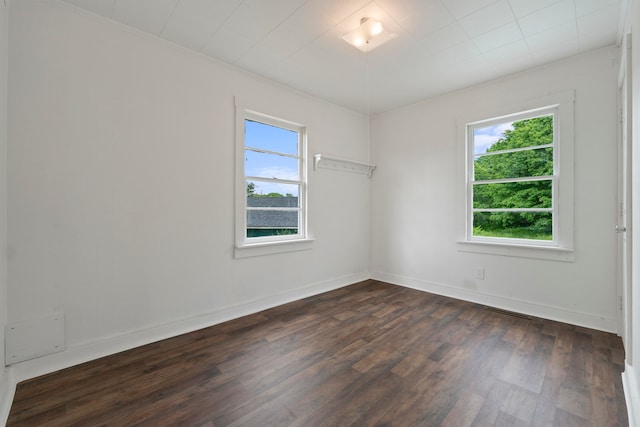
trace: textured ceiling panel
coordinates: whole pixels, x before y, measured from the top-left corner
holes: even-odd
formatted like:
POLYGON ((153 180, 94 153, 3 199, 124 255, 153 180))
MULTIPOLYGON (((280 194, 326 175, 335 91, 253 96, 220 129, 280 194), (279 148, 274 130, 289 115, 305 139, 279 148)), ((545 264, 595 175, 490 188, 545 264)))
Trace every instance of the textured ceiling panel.
POLYGON ((619 36, 622 0, 267 0, 59 0, 125 24, 310 94, 359 111, 380 112, 453 90, 461 88, 600 47, 617 44, 619 36), (398 34, 396 38, 366 54, 346 44, 340 36, 358 27, 362 17, 378 18, 388 30, 398 34))

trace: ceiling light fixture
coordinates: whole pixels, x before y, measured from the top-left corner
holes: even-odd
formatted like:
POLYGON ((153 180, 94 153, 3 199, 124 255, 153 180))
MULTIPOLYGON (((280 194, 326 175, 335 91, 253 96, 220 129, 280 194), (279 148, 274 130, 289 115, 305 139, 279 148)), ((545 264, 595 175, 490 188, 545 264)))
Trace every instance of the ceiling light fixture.
POLYGON ((360 27, 342 36, 342 39, 353 46, 364 52, 368 52, 390 40, 396 37, 397 34, 386 31, 380 22, 368 17, 362 17, 360 23, 360 27))

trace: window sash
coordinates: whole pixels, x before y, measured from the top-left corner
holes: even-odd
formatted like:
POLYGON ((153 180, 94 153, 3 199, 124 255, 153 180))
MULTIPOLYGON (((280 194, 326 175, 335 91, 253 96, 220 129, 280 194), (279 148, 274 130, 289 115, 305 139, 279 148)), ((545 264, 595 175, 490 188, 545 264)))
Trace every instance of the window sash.
POLYGON ((252 207, 248 206, 246 193, 242 198, 243 216, 237 219, 242 222, 241 227, 243 231, 238 237, 238 246, 250 243, 261 243, 290 241, 306 239, 306 173, 304 159, 306 135, 306 127, 269 116, 245 110, 242 122, 244 128, 246 121, 250 121, 291 131, 297 132, 297 153, 293 154, 262 148, 258 148, 247 145, 246 138, 243 134, 242 153, 247 151, 290 158, 297 160, 297 171, 298 179, 288 179, 262 176, 246 175, 244 160, 241 165, 245 184, 250 181, 259 183, 298 185, 298 207, 252 207), (251 237, 246 236, 249 230, 248 215, 251 211, 293 212, 297 213, 297 232, 293 234, 251 237))
POLYGON ((466 127, 466 155, 467 197, 466 201, 467 211, 467 240, 485 242, 507 242, 517 244, 548 246, 558 246, 558 205, 557 201, 559 184, 558 139, 557 105, 552 106, 470 123, 466 127), (524 147, 475 154, 475 130, 507 122, 513 122, 547 116, 551 116, 553 125, 553 142, 549 144, 535 145, 524 147), (552 240, 544 240, 511 238, 474 235, 474 213, 481 212, 525 212, 536 213, 551 212, 552 218, 552 240), (474 208, 474 189, 475 185, 521 182, 530 182, 551 180, 551 207, 547 208, 474 208), (476 159, 487 156, 544 149, 553 148, 553 175, 535 176, 479 180, 474 179, 475 173, 474 168, 476 159))

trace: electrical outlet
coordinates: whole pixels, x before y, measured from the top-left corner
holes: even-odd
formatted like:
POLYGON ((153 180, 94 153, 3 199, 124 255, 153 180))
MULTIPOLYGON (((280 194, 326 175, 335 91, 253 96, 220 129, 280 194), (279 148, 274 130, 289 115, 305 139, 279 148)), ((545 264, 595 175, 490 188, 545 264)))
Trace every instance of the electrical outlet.
POLYGON ((484 280, 485 278, 485 269, 483 268, 477 268, 476 271, 476 279, 480 280, 484 280))

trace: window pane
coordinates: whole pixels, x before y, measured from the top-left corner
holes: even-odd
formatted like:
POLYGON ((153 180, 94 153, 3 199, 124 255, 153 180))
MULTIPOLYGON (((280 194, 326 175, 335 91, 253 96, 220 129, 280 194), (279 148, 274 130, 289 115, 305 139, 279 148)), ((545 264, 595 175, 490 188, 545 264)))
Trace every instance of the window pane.
POLYGON ((552 212, 475 212, 473 215, 473 235, 478 236, 523 239, 546 240, 552 240, 552 212))
POLYGON ((540 181, 532 181, 489 184, 477 184, 473 186, 473 209, 497 209, 520 208, 552 208, 552 180, 542 180, 540 181))
POLYGON ((553 148, 549 147, 548 148, 536 149, 492 155, 476 156, 474 163, 474 180, 484 180, 542 176, 553 175, 553 148))
POLYGON ((298 227, 299 215, 297 210, 292 211, 274 210, 247 210, 247 237, 260 237, 298 234, 298 227))
POLYGON ((250 120, 245 120, 245 146, 283 153, 297 155, 298 153, 298 133, 290 130, 250 120))
POLYGON ((294 158, 262 153, 249 150, 245 150, 245 175, 250 176, 291 180, 299 180, 298 159, 294 158))
MULTIPOLYGON (((275 182, 247 181, 247 193, 248 199, 255 199, 252 203, 268 203, 260 206, 261 207, 298 207, 298 201, 300 185, 294 184, 284 184, 275 182), (277 203, 285 203, 279 200, 283 199, 290 199, 296 201, 295 205, 284 206, 277 203), (257 202, 257 199, 268 199, 261 202, 257 202)), ((249 202, 247 206, 252 206, 249 202)), ((252 205, 257 207, 259 205, 252 205)))
POLYGON ((480 128, 473 129, 473 146, 475 155, 496 151, 545 145, 553 143, 553 115, 538 117, 512 122, 506 122, 480 128))

